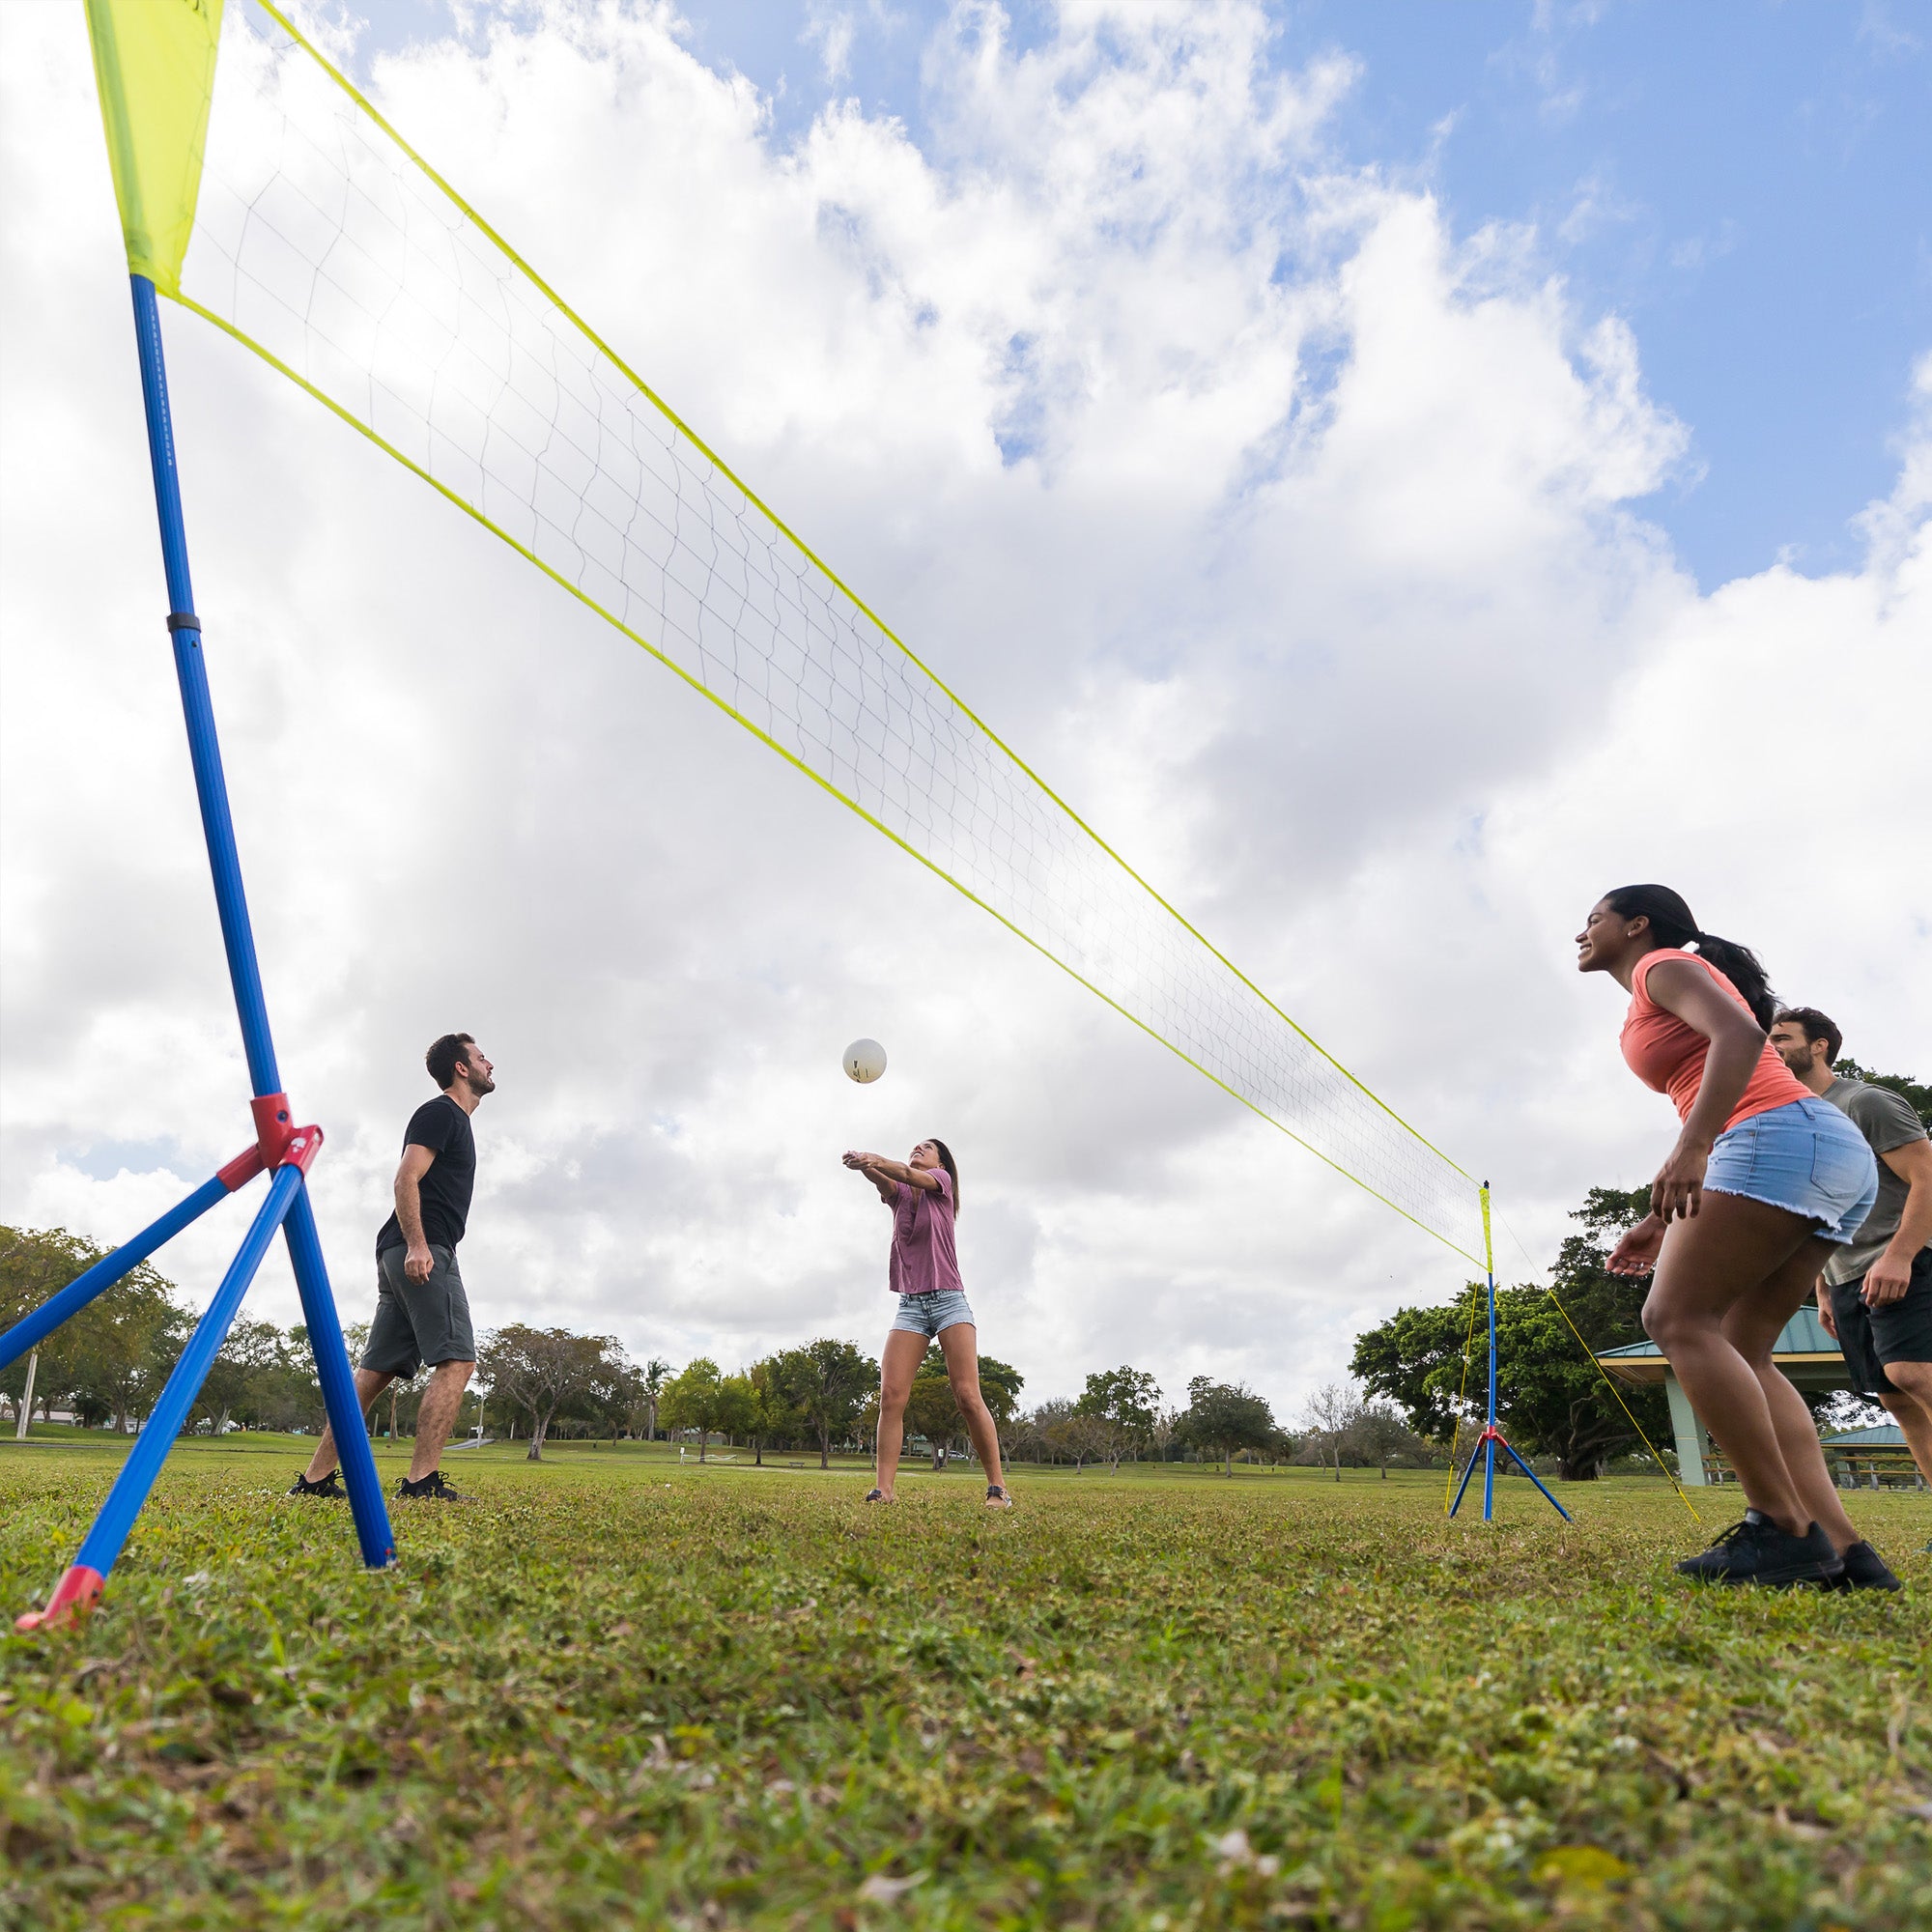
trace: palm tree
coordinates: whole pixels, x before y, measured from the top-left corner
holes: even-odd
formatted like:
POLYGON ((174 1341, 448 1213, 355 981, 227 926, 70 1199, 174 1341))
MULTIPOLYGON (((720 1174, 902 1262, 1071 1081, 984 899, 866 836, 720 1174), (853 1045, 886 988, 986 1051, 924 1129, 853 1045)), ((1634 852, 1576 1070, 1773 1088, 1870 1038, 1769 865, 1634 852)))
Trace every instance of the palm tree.
POLYGON ((647 1364, 642 1374, 641 1386, 647 1420, 647 1440, 654 1440, 659 1409, 667 1380, 670 1375, 670 1364, 659 1358, 652 1358, 647 1364))

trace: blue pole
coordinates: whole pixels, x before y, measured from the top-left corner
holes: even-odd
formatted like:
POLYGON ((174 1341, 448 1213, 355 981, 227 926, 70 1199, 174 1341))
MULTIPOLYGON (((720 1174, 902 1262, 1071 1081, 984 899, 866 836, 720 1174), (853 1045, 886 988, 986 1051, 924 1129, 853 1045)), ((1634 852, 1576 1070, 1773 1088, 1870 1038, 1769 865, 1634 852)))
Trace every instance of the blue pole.
POLYGON ((36 1628, 71 1605, 84 1605, 99 1594, 187 1415, 269 1246, 302 1185, 301 1170, 292 1163, 278 1170, 239 1251, 167 1382, 154 1409, 46 1611, 17 1621, 25 1628, 36 1628))
POLYGON ((1573 1520, 1569 1513, 1548 1489, 1525 1461, 1506 1440, 1502 1445, 1505 1451, 1526 1476, 1531 1480, 1566 1521, 1573 1520))
POLYGON ((1492 1520, 1495 1455, 1497 1355, 1495 1320, 1495 1289, 1493 1273, 1488 1274, 1488 1353, 1489 1386, 1487 1411, 1488 1430, 1485 1444, 1484 1520, 1492 1520))
POLYGON ((1481 1439, 1472 1449, 1470 1458, 1460 1479, 1452 1505, 1448 1513, 1449 1517, 1453 1519, 1459 1511, 1484 1444, 1481 1439))
POLYGON ((145 411, 170 610, 169 624, 218 913, 253 1093, 258 1097, 279 1094, 281 1086, 247 908, 193 598, 156 291, 148 277, 130 277, 145 411))
POLYGON ((0 1337, 0 1370, 4 1370, 112 1285, 130 1272, 169 1239, 229 1195, 227 1186, 217 1175, 135 1236, 101 1259, 0 1337))
POLYGON ((309 1337, 366 1567, 381 1570, 394 1561, 394 1540, 342 1334, 310 1202, 304 1185, 296 1195, 283 1228, 300 1296, 309 1337))

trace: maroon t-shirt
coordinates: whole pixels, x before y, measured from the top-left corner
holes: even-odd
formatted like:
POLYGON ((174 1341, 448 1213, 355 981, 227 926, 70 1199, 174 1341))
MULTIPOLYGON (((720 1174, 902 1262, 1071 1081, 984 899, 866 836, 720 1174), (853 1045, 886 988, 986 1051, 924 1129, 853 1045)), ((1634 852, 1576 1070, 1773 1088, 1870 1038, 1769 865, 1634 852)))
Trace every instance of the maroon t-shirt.
POLYGON ((963 1292, 954 1244, 954 1209, 952 1179, 943 1169, 933 1169, 930 1177, 939 1183, 936 1192, 898 1182, 889 1272, 890 1291, 901 1294, 923 1294, 946 1292, 963 1292))

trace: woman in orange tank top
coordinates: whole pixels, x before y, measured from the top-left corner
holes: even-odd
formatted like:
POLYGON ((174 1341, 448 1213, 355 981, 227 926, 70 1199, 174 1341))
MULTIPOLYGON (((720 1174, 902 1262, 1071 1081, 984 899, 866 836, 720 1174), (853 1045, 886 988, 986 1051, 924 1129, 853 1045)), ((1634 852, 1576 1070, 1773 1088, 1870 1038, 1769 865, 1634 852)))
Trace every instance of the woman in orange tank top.
POLYGON ((1785 1585, 1799 1582, 1897 1588, 1897 1580, 1850 1522, 1829 1475, 1806 1404, 1772 1359, 1778 1334, 1808 1297, 1833 1245, 1851 1239, 1876 1198, 1876 1168, 1862 1136, 1845 1115, 1796 1081, 1767 1040, 1776 1009, 1763 968, 1747 949, 1699 930, 1684 899, 1665 887, 1620 887, 1594 906, 1577 940, 1579 972, 1605 972, 1633 994, 1620 1043, 1633 1072, 1675 1102, 1682 1131, 1651 1185, 1652 1213, 1620 1242, 1606 1264, 1613 1273, 1653 1276, 1641 1321, 1737 1473, 1749 1506, 1745 1520, 1678 1571, 1702 1580, 1785 1585))

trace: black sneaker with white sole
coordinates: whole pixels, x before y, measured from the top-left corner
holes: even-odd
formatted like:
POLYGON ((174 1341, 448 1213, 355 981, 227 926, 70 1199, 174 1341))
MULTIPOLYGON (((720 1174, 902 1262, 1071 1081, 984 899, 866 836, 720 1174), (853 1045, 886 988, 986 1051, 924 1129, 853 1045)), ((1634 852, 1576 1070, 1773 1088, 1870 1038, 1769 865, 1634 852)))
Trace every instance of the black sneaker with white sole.
POLYGON ((1830 1587, 1840 1590, 1872 1589, 1883 1591, 1901 1591, 1904 1587, 1902 1580, 1891 1571, 1868 1541, 1861 1540, 1842 1551, 1843 1571, 1830 1587))
POLYGON ((399 1499, 430 1499, 453 1502, 460 1502, 469 1500, 445 1482, 440 1468, 413 1482, 406 1478, 400 1481, 397 1494, 399 1499))
POLYGON ((1799 1583, 1831 1584, 1844 1573, 1845 1564, 1821 1527, 1811 1523, 1804 1536, 1794 1536, 1752 1508, 1740 1522, 1721 1534, 1706 1550, 1674 1566, 1679 1574, 1695 1580, 1727 1584, 1754 1584, 1767 1587, 1788 1587, 1799 1583))
POLYGON ((342 1486, 339 1467, 318 1481, 311 1483, 303 1474, 299 1474, 288 1494, 346 1501, 346 1492, 342 1486))

